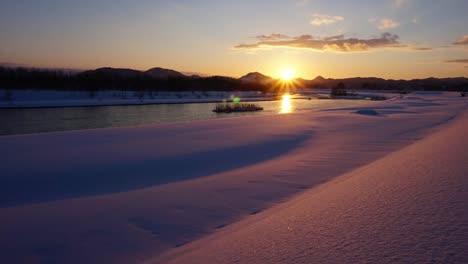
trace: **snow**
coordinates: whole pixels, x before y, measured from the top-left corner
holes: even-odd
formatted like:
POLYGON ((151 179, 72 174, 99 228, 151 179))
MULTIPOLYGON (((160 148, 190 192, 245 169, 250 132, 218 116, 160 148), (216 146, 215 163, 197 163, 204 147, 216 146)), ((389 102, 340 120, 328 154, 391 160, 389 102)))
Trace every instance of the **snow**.
POLYGON ((468 139, 466 135, 468 128, 468 110, 444 129, 384 158, 335 179, 319 187, 305 192, 284 204, 269 209, 260 216, 256 216, 246 219, 223 231, 195 242, 185 248, 175 250, 161 259, 152 260, 170 263, 434 263, 468 263, 468 257, 468 203, 468 180, 466 176, 468 169, 468 139))
POLYGON ((361 110, 357 110, 355 113, 359 114, 364 115, 376 116, 380 114, 376 111, 372 109, 359 109, 361 110))
POLYGON ((303 112, 284 115, 271 115, 133 127, 61 132, 0 137, 0 249, 0 261, 6 263, 23 262, 94 263, 164 262, 187 263, 280 262, 297 263, 336 262, 413 262, 431 260, 438 262, 467 261, 462 249, 467 248, 467 182, 465 178, 467 151, 467 101, 454 93, 415 93, 407 97, 368 104, 363 108, 357 107, 303 112), (355 114, 362 109, 372 109, 385 117, 355 114))

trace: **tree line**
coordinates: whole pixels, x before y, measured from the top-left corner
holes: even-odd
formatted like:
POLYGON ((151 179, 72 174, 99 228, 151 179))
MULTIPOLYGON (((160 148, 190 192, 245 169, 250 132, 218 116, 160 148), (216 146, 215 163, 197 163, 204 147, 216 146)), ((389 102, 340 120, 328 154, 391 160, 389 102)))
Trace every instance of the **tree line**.
MULTIPOLYGON (((12 89, 65 90, 85 90, 91 93, 104 90, 155 91, 249 91, 274 92, 285 88, 281 81, 273 79, 269 82, 244 82, 235 78, 219 76, 205 77, 192 76, 180 77, 157 78, 143 72, 132 70, 88 71, 78 73, 69 71, 31 68, 16 68, 0 67, 0 89, 8 90, 12 89)), ((293 82, 294 89, 310 88, 329 88, 338 91, 344 90, 349 91, 355 89, 384 90, 403 90, 461 91, 468 92, 468 78, 452 78, 438 79, 434 78, 411 80, 388 80, 375 78, 322 79, 318 81, 298 79, 293 82)))
POLYGON ((100 74, 99 72, 91 71, 79 73, 68 72, 63 70, 54 70, 0 67, 0 89, 42 89, 65 90, 84 90, 88 91, 111 90, 150 91, 190 91, 194 90, 203 91, 230 91, 234 90, 243 91, 269 91, 269 86, 258 83, 246 83, 234 78, 217 76, 207 77, 179 77, 155 78, 145 74, 141 74, 128 76, 116 74, 100 74))

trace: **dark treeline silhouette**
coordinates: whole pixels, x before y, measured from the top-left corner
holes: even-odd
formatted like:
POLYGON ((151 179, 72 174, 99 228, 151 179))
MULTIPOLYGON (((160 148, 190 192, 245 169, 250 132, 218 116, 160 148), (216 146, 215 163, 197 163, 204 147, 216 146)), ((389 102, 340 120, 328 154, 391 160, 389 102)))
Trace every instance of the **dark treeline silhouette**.
POLYGON ((462 91, 468 89, 468 79, 463 77, 455 78, 431 78, 407 80, 396 80, 371 77, 362 77, 339 79, 326 79, 320 76, 313 80, 307 81, 303 84, 305 87, 320 88, 328 88, 337 93, 351 93, 355 90, 388 90, 411 91, 462 91))
POLYGON ((0 88, 5 89, 43 89, 66 90, 129 90, 140 91, 144 90, 149 91, 185 91, 189 90, 208 91, 230 91, 234 90, 243 91, 267 91, 269 86, 259 83, 246 83, 234 78, 218 76, 206 77, 193 76, 157 78, 143 72, 133 70, 121 69, 112 69, 106 68, 78 73, 72 73, 61 70, 51 70, 20 68, 12 68, 0 67, 0 88))
MULTIPOLYGON (((220 76, 205 77, 195 76, 186 76, 175 71, 159 68, 154 68, 145 72, 129 69, 122 69, 104 68, 76 73, 71 71, 28 68, 16 68, 0 67, 0 89, 29 89, 84 90, 92 92, 102 90, 160 91, 260 91, 265 92, 281 90, 283 86, 280 81, 258 73, 251 73, 239 79, 220 76)), ((468 78, 446 78, 440 79, 434 78, 407 80, 387 80, 379 78, 364 78, 326 79, 320 76, 312 80, 296 79, 291 84, 297 89, 308 88, 327 88, 332 89, 342 85, 348 92, 354 89, 383 90, 395 90, 406 91, 417 90, 440 91, 467 91, 468 85, 468 78)))

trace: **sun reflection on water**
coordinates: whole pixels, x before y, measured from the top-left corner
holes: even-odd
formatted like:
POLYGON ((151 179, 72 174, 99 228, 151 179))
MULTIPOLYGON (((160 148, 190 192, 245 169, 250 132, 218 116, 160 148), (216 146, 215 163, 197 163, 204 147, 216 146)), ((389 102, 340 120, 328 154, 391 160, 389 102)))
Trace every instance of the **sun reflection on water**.
POLYGON ((284 94, 282 97, 281 105, 281 109, 280 113, 290 113, 292 112, 291 99, 291 98, 290 94, 284 94))

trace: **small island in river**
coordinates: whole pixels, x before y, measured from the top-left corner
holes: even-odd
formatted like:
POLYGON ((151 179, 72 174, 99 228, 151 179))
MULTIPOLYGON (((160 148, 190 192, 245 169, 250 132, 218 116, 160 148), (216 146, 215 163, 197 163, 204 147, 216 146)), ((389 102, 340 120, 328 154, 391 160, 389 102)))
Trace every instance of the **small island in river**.
POLYGON ((263 108, 255 104, 247 103, 235 103, 233 104, 218 104, 213 110, 213 112, 218 113, 222 113, 241 112, 246 112, 259 111, 263 110, 263 108))

